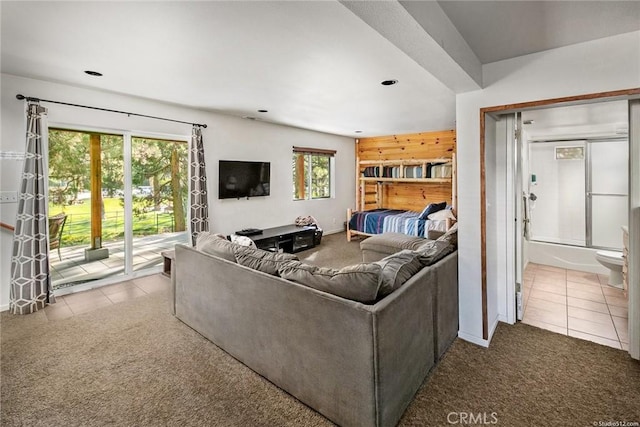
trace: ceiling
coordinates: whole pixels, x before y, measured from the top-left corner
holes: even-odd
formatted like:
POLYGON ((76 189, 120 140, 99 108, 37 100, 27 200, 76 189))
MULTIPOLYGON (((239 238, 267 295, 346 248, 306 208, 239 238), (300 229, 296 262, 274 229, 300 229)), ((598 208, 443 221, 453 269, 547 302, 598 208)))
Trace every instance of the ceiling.
POLYGON ((575 139, 619 136, 624 137, 628 135, 628 102, 624 100, 616 100, 568 106, 563 106, 523 111, 522 116, 523 128, 526 132, 529 139, 537 140, 575 139))
MULTIPOLYGON (((54 2, 1 2, 1 69, 3 73, 116 92, 169 103, 346 136, 375 136, 455 128, 455 93, 481 88, 481 64, 496 60, 596 38, 640 29, 640 2, 519 2, 382 2, 292 1, 54 2), (440 49, 444 39, 458 50, 449 52, 440 49), (83 70, 97 70, 105 76, 89 77, 83 70), (381 86, 382 80, 399 80, 394 86, 381 86)), ((78 99, 58 99, 67 102, 83 103, 78 99)), ((37 92, 24 95, 38 97, 37 92)))
POLYGON ((640 2, 636 1, 472 1, 456 1, 438 1, 438 3, 467 42, 480 61, 484 64, 564 46, 634 31, 640 29, 640 2))

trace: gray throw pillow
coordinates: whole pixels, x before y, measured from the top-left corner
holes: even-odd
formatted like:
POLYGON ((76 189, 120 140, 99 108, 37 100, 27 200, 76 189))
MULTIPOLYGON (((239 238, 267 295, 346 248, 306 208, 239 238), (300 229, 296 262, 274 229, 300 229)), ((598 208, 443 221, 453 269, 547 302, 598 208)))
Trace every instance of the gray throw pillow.
POLYGON ((280 265, 279 272, 281 277, 315 289, 348 299, 364 303, 372 303, 376 300, 380 283, 380 277, 381 269, 380 265, 374 263, 368 264, 358 264, 346 267, 339 270, 308 265, 297 261, 291 261, 280 265))
POLYGON ((445 241, 451 244, 454 248, 454 249, 457 248, 457 237, 458 223, 456 223, 443 235, 436 240, 441 241, 445 241))
POLYGON ((419 255, 420 260, 424 266, 429 266, 435 263, 447 255, 455 250, 455 247, 446 241, 436 240, 430 240, 425 243, 419 248, 416 251, 419 255))
POLYGON ((236 260, 238 264, 272 275, 278 276, 278 269, 280 265, 286 262, 294 260, 298 261, 298 257, 294 255, 286 253, 276 253, 239 245, 234 245, 235 260, 236 260))
POLYGON ((208 254, 216 256, 235 263, 236 261, 235 255, 233 249, 236 245, 229 241, 223 236, 218 234, 214 234, 207 232, 200 232, 196 239, 196 249, 208 254))
POLYGON ((408 250, 403 250, 374 263, 381 266, 381 284, 378 293, 378 298, 382 298, 397 289, 414 275, 420 271, 424 266, 420 258, 420 254, 414 251, 408 250))

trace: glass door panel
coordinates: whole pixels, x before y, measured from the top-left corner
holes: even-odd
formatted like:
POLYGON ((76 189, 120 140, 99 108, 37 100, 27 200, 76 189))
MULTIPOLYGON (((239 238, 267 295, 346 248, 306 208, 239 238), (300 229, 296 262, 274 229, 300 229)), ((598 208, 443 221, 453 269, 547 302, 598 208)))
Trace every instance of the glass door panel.
POLYGON ((622 226, 628 226, 628 140, 619 141, 595 141, 590 143, 590 160, 591 190, 590 194, 591 214, 591 246, 622 250, 622 226))
POLYGON ((591 222, 592 240, 592 246, 602 248, 611 248, 622 252, 623 242, 623 235, 622 226, 628 224, 628 196, 619 196, 597 195, 593 194, 591 198, 592 208, 591 222))
POLYGON ((173 249, 176 243, 188 243, 187 222, 188 169, 188 143, 184 141, 177 141, 138 137, 132 137, 132 196, 133 224, 133 271, 161 265, 163 261, 161 251, 173 249))
POLYGON ((124 140, 122 136, 51 128, 49 132, 48 144, 49 164, 49 204, 50 264, 54 290, 111 276, 124 274, 124 225, 122 220, 123 180, 124 173, 123 154, 124 140))
POLYGON ((529 146, 530 192, 538 198, 531 205, 531 240, 585 246, 586 242, 586 213, 585 192, 586 188, 585 169, 585 141, 560 142, 531 142, 529 146))

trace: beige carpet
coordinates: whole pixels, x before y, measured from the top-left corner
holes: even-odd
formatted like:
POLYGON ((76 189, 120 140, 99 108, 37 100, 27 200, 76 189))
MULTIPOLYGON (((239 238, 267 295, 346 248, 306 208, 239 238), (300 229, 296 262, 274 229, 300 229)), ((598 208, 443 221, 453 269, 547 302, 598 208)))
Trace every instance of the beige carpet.
MULTIPOLYGON (((63 320, 48 321, 43 312, 25 316, 13 316, 4 311, 1 317, 1 426, 317 426, 332 425, 326 419, 251 371, 169 314, 168 293, 161 291, 63 320)), ((490 347, 486 349, 458 340, 426 381, 400 422, 402 426, 445 426, 466 416, 487 413, 485 421, 497 420, 497 426, 589 426, 612 421, 640 422, 640 364, 622 351, 520 324, 513 326, 500 324, 490 347)), ((157 280, 168 280, 158 275, 157 280)))

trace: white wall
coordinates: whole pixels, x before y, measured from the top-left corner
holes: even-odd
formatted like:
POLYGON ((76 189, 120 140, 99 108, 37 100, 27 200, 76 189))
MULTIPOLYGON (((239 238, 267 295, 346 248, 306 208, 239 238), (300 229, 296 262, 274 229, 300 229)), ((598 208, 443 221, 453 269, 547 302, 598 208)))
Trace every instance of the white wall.
MULTIPOLYGON (((25 103, 14 98, 17 93, 35 97, 164 117, 191 122, 206 123, 209 127, 203 130, 208 180, 211 230, 227 234, 241 228, 254 227, 263 228, 291 223, 299 215, 314 215, 327 233, 341 230, 347 208, 354 206, 355 185, 354 178, 355 152, 353 139, 283 126, 251 121, 224 115, 122 95, 1 74, 1 138, 0 150, 24 152, 25 138, 25 103), (293 145, 336 150, 335 197, 330 200, 292 201, 291 157, 293 145), (270 161, 271 165, 271 196, 246 200, 217 200, 218 159, 270 161)), ((57 125, 69 125, 181 136, 190 136, 192 126, 53 104, 43 103, 48 109, 48 121, 57 125)), ((0 309, 6 309, 9 302, 10 263, 12 243, 12 234, 4 230, 0 234, 0 309)), ((18 190, 22 161, 0 160, 0 191, 18 190)), ((0 221, 14 225, 17 203, 0 204, 0 221)))
POLYGON ((207 163, 208 177, 215 177, 215 185, 211 186, 210 198, 211 202, 210 214, 213 230, 228 234, 234 231, 250 227, 265 228, 293 223, 298 215, 313 215, 326 233, 341 231, 346 217, 346 208, 355 206, 355 147, 353 139, 265 123, 255 122, 227 116, 216 116, 217 123, 211 138, 215 144, 210 149, 216 161, 207 163), (292 199, 293 186, 291 164, 293 145, 305 147, 336 149, 334 184, 336 198, 298 201, 292 199), (217 176, 219 159, 266 161, 271 162, 271 195, 267 197, 258 197, 247 199, 232 199, 218 200, 217 176))
MULTIPOLYGON (((479 109, 485 107, 599 92, 640 87, 640 32, 634 32, 484 65, 483 69, 485 89, 457 95, 456 99, 458 172, 459 228, 460 337, 482 345, 488 345, 488 340, 483 340, 482 327, 480 210, 480 192, 479 109)), ((489 290, 488 295, 504 292, 505 283, 487 283, 489 290)), ((488 313, 489 320, 503 313, 488 313)), ((504 180, 505 176, 498 176, 497 180, 504 180)), ((496 250, 488 247, 488 254, 496 250)), ((487 305, 495 309, 500 305, 487 305)), ((487 174, 496 173, 487 169, 487 174)))

